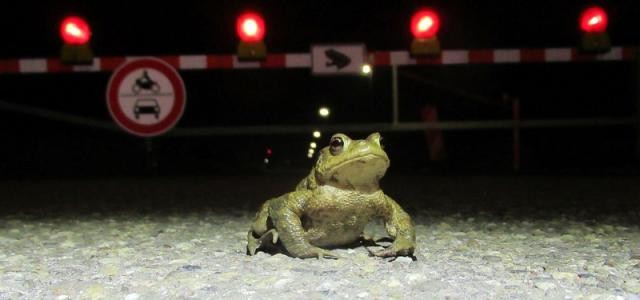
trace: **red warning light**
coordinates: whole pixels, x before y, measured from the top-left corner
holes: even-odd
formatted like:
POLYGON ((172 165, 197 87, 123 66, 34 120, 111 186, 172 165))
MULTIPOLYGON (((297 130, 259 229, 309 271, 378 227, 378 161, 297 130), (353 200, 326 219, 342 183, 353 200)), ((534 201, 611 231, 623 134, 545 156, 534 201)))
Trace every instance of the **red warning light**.
POLYGON ((598 6, 593 6, 584 10, 581 15, 580 20, 580 27, 582 31, 589 33, 601 33, 605 32, 608 24, 608 18, 607 14, 604 9, 598 6))
POLYGON ((438 14, 434 10, 430 9, 421 9, 415 13, 412 17, 411 22, 411 31, 415 38, 422 39, 426 39, 435 37, 438 31, 440 26, 440 22, 438 14))
POLYGON ((83 19, 79 17, 71 16, 73 17, 68 17, 63 20, 60 26, 60 33, 63 40, 66 44, 77 45, 82 45, 88 43, 90 39, 91 33, 90 28, 87 22, 83 19))
POLYGON ((266 151, 266 156, 270 157, 270 155, 271 157, 273 152, 271 148, 267 148, 266 151))
POLYGON ((260 14, 253 12, 245 12, 239 16, 237 20, 236 27, 237 33, 240 39, 244 42, 258 42, 262 40, 265 34, 265 25, 264 20, 260 14))

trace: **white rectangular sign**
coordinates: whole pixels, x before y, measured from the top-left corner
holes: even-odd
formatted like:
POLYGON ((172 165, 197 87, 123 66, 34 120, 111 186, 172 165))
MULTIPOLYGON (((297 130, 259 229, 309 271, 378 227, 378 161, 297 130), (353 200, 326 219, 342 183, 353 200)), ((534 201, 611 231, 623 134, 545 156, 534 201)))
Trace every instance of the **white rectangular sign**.
POLYGON ((312 73, 315 75, 352 74, 360 74, 363 65, 366 61, 366 50, 364 44, 338 44, 336 45, 318 45, 312 46, 311 52, 312 56, 312 73))

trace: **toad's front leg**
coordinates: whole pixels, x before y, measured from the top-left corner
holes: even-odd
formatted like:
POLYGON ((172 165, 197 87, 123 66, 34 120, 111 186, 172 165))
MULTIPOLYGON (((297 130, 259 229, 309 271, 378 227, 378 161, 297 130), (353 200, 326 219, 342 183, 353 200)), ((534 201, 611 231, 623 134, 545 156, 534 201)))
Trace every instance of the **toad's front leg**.
POLYGON ((284 247, 291 256, 302 258, 320 257, 329 258, 338 258, 338 256, 328 251, 310 244, 305 237, 305 232, 300 218, 305 203, 311 196, 311 192, 307 191, 295 191, 271 200, 269 208, 269 216, 279 235, 279 239, 284 247))
POLYGON ((385 195, 379 206, 380 215, 384 218, 387 231, 394 240, 393 244, 389 247, 381 251, 373 253, 373 255, 383 257, 412 256, 415 250, 416 244, 415 229, 410 217, 393 199, 385 195))

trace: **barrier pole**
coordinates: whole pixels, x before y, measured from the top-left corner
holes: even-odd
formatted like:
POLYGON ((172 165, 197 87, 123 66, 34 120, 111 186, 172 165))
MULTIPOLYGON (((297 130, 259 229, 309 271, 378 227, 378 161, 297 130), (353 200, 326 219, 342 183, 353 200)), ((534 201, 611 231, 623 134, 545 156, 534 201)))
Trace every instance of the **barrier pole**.
POLYGON ((513 122, 514 120, 513 127, 513 170, 517 173, 520 169, 520 158, 521 160, 520 153, 521 148, 520 145, 520 102, 519 98, 515 97, 516 98, 512 98, 512 106, 513 122))
MULTIPOLYGON (((442 161, 445 159, 446 155, 444 148, 444 145, 442 131, 443 130, 435 128, 426 130, 426 135, 429 151, 429 157, 431 161, 442 161)), ((422 108, 422 118, 425 123, 430 124, 439 122, 437 107, 435 104, 429 104, 422 108)))
POLYGON ((636 160, 640 161, 640 47, 635 49, 635 58, 636 76, 635 81, 636 79, 636 132, 637 130, 636 139, 636 160))
POLYGON ((153 147, 153 142, 152 138, 148 137, 150 138, 145 138, 145 147, 146 153, 147 171, 155 175, 156 170, 158 165, 155 155, 153 147))
POLYGON ((392 125, 395 126, 399 123, 399 116, 398 110, 399 105, 398 82, 398 76, 397 65, 392 65, 392 125))

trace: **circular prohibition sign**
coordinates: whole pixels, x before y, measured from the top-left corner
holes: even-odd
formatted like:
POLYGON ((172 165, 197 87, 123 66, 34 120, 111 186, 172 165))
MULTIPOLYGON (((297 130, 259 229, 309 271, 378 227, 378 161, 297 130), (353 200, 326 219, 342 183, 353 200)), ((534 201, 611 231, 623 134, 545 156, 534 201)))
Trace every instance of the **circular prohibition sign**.
POLYGON ((141 58, 126 62, 116 69, 112 75, 107 87, 107 106, 112 117, 117 124, 126 131, 137 136, 148 137, 160 135, 173 128, 180 119, 184 111, 186 103, 186 91, 183 80, 175 69, 167 63, 157 58, 141 58))

